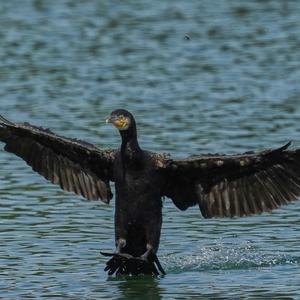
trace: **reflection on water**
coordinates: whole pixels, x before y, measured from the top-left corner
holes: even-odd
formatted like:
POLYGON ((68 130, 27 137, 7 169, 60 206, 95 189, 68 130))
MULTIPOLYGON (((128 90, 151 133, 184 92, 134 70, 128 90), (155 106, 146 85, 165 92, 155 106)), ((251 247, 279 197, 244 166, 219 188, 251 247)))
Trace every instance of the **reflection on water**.
POLYGON ((113 281, 117 286, 119 293, 119 299, 133 299, 158 300, 162 299, 161 293, 163 292, 163 288, 159 287, 159 278, 155 278, 148 276, 142 276, 139 278, 135 278, 111 279, 107 281, 109 282, 113 281))
MULTIPOLYGON (((295 146, 300 146, 299 118, 300 114, 300 40, 300 1, 219 1, 217 6, 214 1, 104 1, 34 0, 22 1, 12 0, 0 2, 0 113, 14 121, 28 121, 51 129, 58 133, 87 140, 103 147, 119 147, 119 133, 104 124, 105 117, 113 110, 121 107, 132 111, 136 117, 142 147, 153 151, 169 152, 176 157, 208 152, 223 152, 232 153, 278 146, 289 140, 295 141, 295 146)), ((144 298, 155 299, 226 298, 238 299, 242 297, 265 298, 299 297, 299 224, 300 207, 298 202, 268 214, 240 219, 203 220, 197 207, 181 213, 166 199, 164 203, 164 221, 159 256, 168 274, 162 278, 109 279, 103 270, 106 259, 100 255, 99 250, 113 250, 113 200, 110 206, 88 202, 70 193, 62 192, 32 172, 20 159, 0 151, 0 294, 9 299, 51 297, 71 299, 121 299, 144 298)))

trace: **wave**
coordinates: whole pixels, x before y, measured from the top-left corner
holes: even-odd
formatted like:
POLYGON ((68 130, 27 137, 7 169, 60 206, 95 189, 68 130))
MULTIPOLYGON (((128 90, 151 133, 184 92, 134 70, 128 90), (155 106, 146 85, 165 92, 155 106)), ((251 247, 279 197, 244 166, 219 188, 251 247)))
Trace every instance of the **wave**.
POLYGON ((269 252, 257 249, 249 240, 241 245, 236 246, 231 244, 230 245, 219 242, 213 246, 205 246, 197 250, 197 253, 187 254, 174 254, 162 256, 163 265, 168 273, 180 273, 184 271, 194 271, 217 270, 240 269, 245 269, 261 267, 266 267, 280 265, 296 265, 300 264, 300 257, 295 257, 279 252, 269 252))

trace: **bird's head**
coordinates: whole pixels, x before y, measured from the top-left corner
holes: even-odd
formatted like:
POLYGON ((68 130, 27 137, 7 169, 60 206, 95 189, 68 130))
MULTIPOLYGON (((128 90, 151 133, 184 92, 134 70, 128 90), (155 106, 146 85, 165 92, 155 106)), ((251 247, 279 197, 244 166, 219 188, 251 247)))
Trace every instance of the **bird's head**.
POLYGON ((123 109, 116 109, 118 110, 114 110, 106 120, 106 123, 110 123, 114 125, 119 131, 124 131, 128 130, 133 127, 134 127, 135 123, 134 119, 131 113, 123 109))

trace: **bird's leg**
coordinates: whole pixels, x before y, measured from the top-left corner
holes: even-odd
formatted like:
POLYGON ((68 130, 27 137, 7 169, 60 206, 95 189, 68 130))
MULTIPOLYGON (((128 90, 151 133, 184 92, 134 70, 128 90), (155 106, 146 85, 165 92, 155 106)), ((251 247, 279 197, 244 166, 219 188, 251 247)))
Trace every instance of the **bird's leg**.
POLYGON ((126 240, 121 238, 119 238, 116 242, 116 247, 115 254, 120 254, 123 247, 124 248, 126 245, 126 240))
POLYGON ((155 210, 155 215, 151 214, 151 218, 147 220, 146 221, 145 227, 146 241, 146 251, 139 257, 142 259, 146 261, 152 261, 155 256, 158 249, 159 243, 160 233, 162 221, 161 207, 158 207, 156 212, 155 210))
POLYGON ((149 256, 152 254, 154 254, 154 250, 153 246, 147 243, 146 248, 147 249, 145 253, 140 256, 141 259, 147 261, 148 261, 149 256))

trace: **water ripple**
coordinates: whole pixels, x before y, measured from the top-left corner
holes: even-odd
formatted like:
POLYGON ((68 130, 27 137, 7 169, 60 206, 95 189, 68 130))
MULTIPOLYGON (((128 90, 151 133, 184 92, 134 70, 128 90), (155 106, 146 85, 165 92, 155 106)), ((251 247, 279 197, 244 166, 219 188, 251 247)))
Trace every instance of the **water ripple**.
POLYGON ((255 247, 251 242, 247 242, 239 247, 234 247, 234 245, 225 245, 216 241, 216 245, 212 247, 204 247, 199 249, 196 254, 184 254, 170 255, 163 258, 163 262, 166 267, 168 272, 173 273, 179 273, 188 271, 203 272, 207 270, 232 270, 230 269, 238 270, 240 269, 245 270, 253 268, 270 267, 280 265, 299 265, 300 261, 300 257, 295 257, 278 252, 276 253, 266 253, 255 247))
MULTIPOLYGON (((103 123, 109 111, 122 107, 133 112, 137 119, 141 146, 152 151, 169 152, 175 157, 210 152, 233 153, 278 146, 291 139, 299 147, 300 79, 300 1, 217 1, 163 1, 109 1, 23 0, 1 1, 0 12, 0 114, 16 121, 28 121, 67 136, 80 138, 104 147, 119 147, 120 139, 116 131, 103 123)), ((299 260, 300 206, 297 202, 268 214, 246 218, 203 220, 197 207, 182 212, 177 210, 167 198, 164 204, 164 221, 159 255, 168 274, 162 278, 108 279, 103 269, 105 258, 100 255, 99 250, 112 250, 114 245, 113 227, 114 203, 109 206, 99 203, 90 203, 70 193, 64 193, 35 174, 18 158, 1 150, 0 155, 0 282, 1 296, 10 299, 51 297, 73 299, 191 299, 252 298, 256 299, 299 298, 299 260)))

